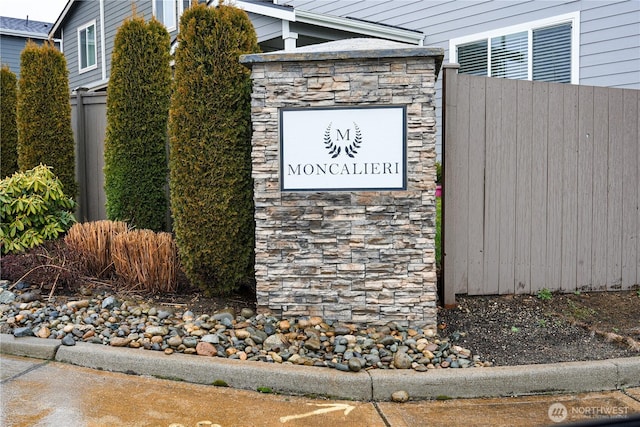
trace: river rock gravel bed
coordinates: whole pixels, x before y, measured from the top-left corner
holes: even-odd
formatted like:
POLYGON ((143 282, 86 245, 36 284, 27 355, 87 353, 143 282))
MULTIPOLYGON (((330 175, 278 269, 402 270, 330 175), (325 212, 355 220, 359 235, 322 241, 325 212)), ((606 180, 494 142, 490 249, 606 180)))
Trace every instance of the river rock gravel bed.
POLYGON ((62 302, 46 302, 47 298, 24 282, 11 285, 9 281, 0 281, 0 333, 60 340, 62 345, 72 346, 81 341, 101 345, 136 348, 169 354, 178 353, 243 360, 325 367, 354 372, 370 369, 412 369, 419 372, 433 369, 483 367, 493 364, 468 350, 441 337, 432 329, 417 329, 405 328, 392 322, 384 326, 359 329, 356 325, 334 322, 317 317, 285 319, 259 314, 246 307, 237 313, 232 309, 225 309, 209 314, 196 315, 188 309, 180 309, 119 297, 105 293, 62 302))

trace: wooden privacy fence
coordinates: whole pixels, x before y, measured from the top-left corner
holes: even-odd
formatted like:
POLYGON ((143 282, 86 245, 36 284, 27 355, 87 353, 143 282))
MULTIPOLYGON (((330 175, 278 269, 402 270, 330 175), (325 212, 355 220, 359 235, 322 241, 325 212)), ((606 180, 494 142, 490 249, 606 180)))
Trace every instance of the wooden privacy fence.
POLYGON ((106 211, 105 207, 106 199, 104 188, 104 144, 106 128, 106 93, 88 93, 78 90, 77 93, 71 96, 72 122, 76 146, 76 173, 79 186, 79 204, 77 215, 79 221, 90 221, 106 219, 106 211))
POLYGON ((639 90, 632 90, 481 77, 457 74, 457 66, 445 67, 443 92, 444 227, 444 304, 454 304, 456 293, 473 295, 517 293, 534 293, 544 288, 555 291, 628 289, 640 283, 640 208, 639 90))

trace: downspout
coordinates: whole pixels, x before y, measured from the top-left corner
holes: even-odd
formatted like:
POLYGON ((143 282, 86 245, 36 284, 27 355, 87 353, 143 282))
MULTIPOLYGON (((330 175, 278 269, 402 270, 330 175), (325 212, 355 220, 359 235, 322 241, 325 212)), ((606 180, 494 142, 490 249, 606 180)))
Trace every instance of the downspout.
POLYGON ((107 79, 106 64, 106 53, 105 38, 106 40, 105 32, 104 9, 104 0, 100 0, 100 25, 101 53, 102 61, 101 65, 102 73, 102 79, 103 81, 107 79))

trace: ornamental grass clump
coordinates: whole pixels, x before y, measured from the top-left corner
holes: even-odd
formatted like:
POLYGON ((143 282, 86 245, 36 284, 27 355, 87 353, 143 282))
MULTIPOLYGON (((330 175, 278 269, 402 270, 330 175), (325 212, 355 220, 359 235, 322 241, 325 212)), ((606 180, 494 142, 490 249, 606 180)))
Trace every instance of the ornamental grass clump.
POLYGON ((0 242, 3 254, 12 253, 18 253, 41 244, 46 240, 52 240, 57 238, 71 227, 76 221, 72 213, 75 207, 75 202, 64 194, 61 182, 53 173, 50 167, 40 165, 32 169, 24 172, 18 172, 0 181, 0 242))
POLYGON ((84 223, 79 223, 72 226, 65 237, 65 243, 69 249, 75 256, 77 260, 83 267, 87 274, 97 277, 107 277, 113 270, 113 264, 111 256, 111 247, 113 239, 116 235, 127 232, 129 228, 125 222, 104 220, 84 223))
POLYGON ((128 232, 115 235, 112 240, 111 255, 117 275, 126 281, 128 291, 162 292, 175 292, 177 288, 177 275, 179 268, 177 248, 171 234, 164 232, 156 233, 150 230, 134 230, 128 232))

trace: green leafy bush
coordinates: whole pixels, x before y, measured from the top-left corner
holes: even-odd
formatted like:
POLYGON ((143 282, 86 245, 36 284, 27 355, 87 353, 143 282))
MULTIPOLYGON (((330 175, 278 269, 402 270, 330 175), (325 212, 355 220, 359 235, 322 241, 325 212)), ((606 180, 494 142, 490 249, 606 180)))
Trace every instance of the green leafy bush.
POLYGON ((164 26, 154 19, 147 24, 142 17, 134 17, 125 21, 116 34, 112 60, 112 66, 107 99, 107 126, 105 144, 105 184, 107 217, 112 220, 125 221, 135 227, 159 231, 166 229, 168 201, 167 188, 167 124, 171 91, 170 36, 164 26))
POLYGON ((537 298, 542 300, 545 301, 551 300, 553 296, 552 292, 547 288, 543 288, 537 292, 537 298))
POLYGON ((75 198, 77 194, 77 184, 75 180, 75 146, 71 122, 71 109, 67 67, 65 57, 50 41, 40 46, 30 41, 21 54, 21 74, 19 82, 17 109, 18 139, 18 165, 22 172, 42 164, 52 167, 54 174, 60 179, 65 193, 70 197, 75 198))
POLYGON ((2 66, 0 70, 0 155, 0 179, 9 176, 18 171, 17 154, 17 128, 16 117, 17 79, 14 73, 6 66, 2 66))
POLYGON ((55 239, 70 228, 76 222, 72 212, 75 206, 75 202, 64 194, 61 183, 48 166, 41 165, 22 173, 18 172, 0 181, 0 239, 3 254, 20 252, 38 245, 47 240, 55 239))
POLYGON ((226 293, 236 289, 253 274, 254 244, 253 192, 251 174, 251 133, 250 100, 251 90, 250 71, 239 63, 239 55, 259 51, 254 28, 245 12, 234 7, 222 5, 214 8, 195 4, 181 16, 179 42, 175 55, 175 83, 170 112, 170 191, 175 233, 182 263, 187 277, 207 293, 226 293))

